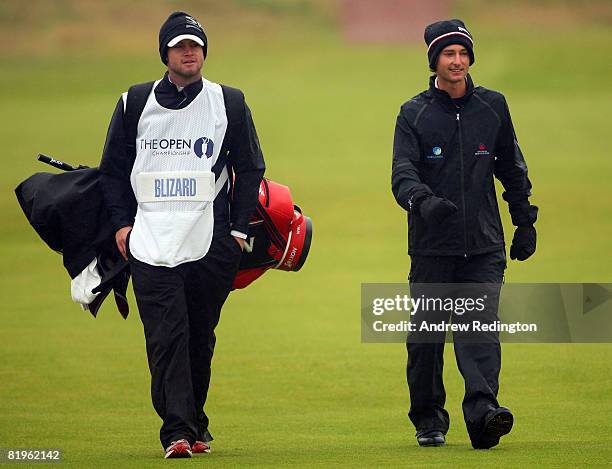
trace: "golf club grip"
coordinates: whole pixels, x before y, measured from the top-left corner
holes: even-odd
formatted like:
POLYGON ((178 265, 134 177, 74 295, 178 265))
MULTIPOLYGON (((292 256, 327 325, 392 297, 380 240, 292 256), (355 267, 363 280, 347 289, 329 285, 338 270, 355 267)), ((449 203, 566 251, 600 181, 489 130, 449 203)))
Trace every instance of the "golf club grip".
POLYGON ((60 169, 64 171, 73 171, 77 169, 69 164, 59 160, 53 158, 43 154, 38 154, 38 160, 54 167, 60 169))

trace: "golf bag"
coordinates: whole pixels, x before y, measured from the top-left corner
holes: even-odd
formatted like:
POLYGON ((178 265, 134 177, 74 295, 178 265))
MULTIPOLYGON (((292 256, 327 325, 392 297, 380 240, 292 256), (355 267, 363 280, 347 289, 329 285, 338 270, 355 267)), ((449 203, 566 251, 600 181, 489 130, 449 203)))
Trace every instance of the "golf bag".
MULTIPOLYGON (((98 184, 99 178, 98 168, 76 167, 40 154, 38 160, 62 170, 59 174, 37 173, 23 181, 15 190, 19 203, 30 224, 50 248, 62 254, 64 266, 73 280, 78 277, 96 260, 95 267, 101 279, 99 284, 91 291, 98 294, 93 302, 86 306, 94 317, 106 297, 112 290, 120 313, 126 318, 129 311, 126 294, 130 273, 128 264, 120 255, 115 243, 114 234, 98 184)), ((250 220, 247 240, 233 288, 243 289, 270 269, 297 271, 302 267, 308 254, 312 233, 312 223, 293 202, 288 187, 265 179, 260 184, 258 205, 250 220)))
POLYGON ((249 224, 247 241, 242 256, 238 273, 234 281, 233 289, 243 289, 270 269, 276 269, 288 271, 299 271, 303 265, 309 252, 312 236, 312 223, 310 218, 303 215, 300 208, 294 204, 288 187, 264 178, 260 184, 258 204, 249 224))

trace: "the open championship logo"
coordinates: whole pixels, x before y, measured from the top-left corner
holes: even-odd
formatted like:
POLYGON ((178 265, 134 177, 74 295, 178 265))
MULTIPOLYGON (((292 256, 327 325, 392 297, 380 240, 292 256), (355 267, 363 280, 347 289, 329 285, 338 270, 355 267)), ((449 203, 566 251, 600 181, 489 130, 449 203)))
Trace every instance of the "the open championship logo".
POLYGON ((200 159, 204 154, 208 159, 213 156, 214 145, 212 139, 205 137, 201 137, 196 140, 180 138, 163 138, 139 139, 138 146, 139 150, 146 151, 150 151, 151 156, 188 156, 194 153, 200 159))
POLYGON ((195 141, 194 146, 194 151, 197 157, 200 158, 204 155, 208 158, 212 157, 213 153, 214 144, 212 140, 206 137, 201 137, 195 141))

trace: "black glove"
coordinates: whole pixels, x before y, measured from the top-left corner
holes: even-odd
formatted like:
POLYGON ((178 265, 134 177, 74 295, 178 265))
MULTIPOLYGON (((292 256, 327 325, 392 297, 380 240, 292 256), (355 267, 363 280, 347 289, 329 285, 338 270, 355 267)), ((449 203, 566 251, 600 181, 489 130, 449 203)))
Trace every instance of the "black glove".
POLYGON ((510 257, 512 260, 516 259, 520 261, 523 261, 529 258, 536 250, 536 231, 533 225, 527 226, 520 226, 516 228, 513 239, 510 251, 510 257))
POLYGON ((428 225, 438 225, 447 218, 458 211, 458 209, 456 205, 447 199, 434 196, 430 196, 421 201, 419 207, 420 214, 428 225))

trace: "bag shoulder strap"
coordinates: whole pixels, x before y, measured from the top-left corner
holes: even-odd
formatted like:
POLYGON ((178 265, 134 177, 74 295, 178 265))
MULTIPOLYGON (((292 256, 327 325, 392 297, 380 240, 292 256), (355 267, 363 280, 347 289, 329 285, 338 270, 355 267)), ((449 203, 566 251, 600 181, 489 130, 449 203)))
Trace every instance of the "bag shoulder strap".
POLYGON ((227 136, 224 140, 223 146, 225 150, 231 150, 234 145, 234 141, 241 126, 244 118, 243 112, 244 108, 244 96, 241 90, 224 85, 220 85, 222 89, 228 122, 227 136))
POLYGON ((137 132, 138 123, 150 94, 153 87, 154 81, 138 84, 132 86, 128 89, 126 105, 124 116, 124 125, 126 140, 126 144, 129 156, 135 159, 136 153, 136 145, 135 143, 137 132))
POLYGON ((221 187, 225 185, 225 181, 229 179, 229 192, 231 195, 234 182, 233 180, 230 161, 235 150, 237 142, 244 119, 244 96, 241 90, 221 84, 228 122, 226 134, 221 147, 220 154, 229 156, 229 161, 221 157, 213 168, 213 170, 218 178, 217 183, 217 187, 221 187), (220 165, 223 161, 223 166, 220 165))

